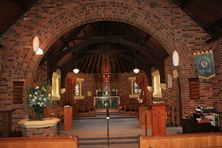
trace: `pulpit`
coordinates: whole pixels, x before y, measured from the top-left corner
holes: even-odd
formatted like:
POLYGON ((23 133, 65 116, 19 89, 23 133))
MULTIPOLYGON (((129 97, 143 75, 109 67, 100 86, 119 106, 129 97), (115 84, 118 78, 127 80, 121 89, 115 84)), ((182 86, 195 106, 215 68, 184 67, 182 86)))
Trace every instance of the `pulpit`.
POLYGON ((155 104, 154 105, 153 103, 151 112, 152 116, 152 136, 162 136, 166 135, 166 105, 162 103, 157 103, 155 104))
POLYGON ((70 106, 65 106, 64 109, 64 130, 67 130, 65 131, 70 130, 72 129, 72 115, 73 117, 72 112, 73 114, 72 107, 70 106))
POLYGON ((140 105, 139 108, 139 114, 140 126, 143 128, 147 127, 148 128, 152 127, 151 126, 151 110, 150 106, 144 105, 140 105))

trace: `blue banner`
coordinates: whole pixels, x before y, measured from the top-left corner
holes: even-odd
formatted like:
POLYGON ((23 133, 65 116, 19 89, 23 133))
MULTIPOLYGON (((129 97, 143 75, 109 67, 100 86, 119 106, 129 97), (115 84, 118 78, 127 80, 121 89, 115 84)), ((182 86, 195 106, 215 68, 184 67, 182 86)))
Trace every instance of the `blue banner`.
POLYGON ((199 78, 209 79, 213 77, 214 75, 215 77, 215 69, 213 56, 213 52, 211 50, 209 51, 204 51, 198 52, 194 52, 194 59, 197 72, 199 78))

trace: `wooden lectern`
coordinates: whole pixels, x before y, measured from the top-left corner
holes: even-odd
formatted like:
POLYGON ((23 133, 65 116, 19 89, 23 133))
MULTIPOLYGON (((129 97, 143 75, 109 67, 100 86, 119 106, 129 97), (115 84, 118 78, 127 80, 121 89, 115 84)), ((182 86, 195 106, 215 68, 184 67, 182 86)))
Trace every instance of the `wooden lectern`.
POLYGON ((158 104, 153 104, 152 107, 152 112, 151 110, 152 118, 152 136, 162 136, 166 135, 166 105, 161 103, 156 103, 158 104))
POLYGON ((142 128, 146 128, 144 127, 150 128, 151 126, 151 111, 150 106, 146 105, 140 105, 139 108, 139 113, 140 127, 142 128), (146 115, 146 120, 145 118, 146 115))
POLYGON ((64 109, 64 129, 65 131, 73 129, 72 128, 72 111, 73 113, 72 108, 71 106, 65 106, 64 109))

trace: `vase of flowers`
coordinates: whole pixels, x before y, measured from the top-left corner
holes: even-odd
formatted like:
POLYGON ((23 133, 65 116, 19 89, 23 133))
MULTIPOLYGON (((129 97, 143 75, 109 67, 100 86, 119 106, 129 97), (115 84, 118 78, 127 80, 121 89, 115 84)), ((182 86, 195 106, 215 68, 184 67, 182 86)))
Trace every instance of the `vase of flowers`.
POLYGON ((50 105, 51 103, 51 97, 50 90, 50 86, 46 85, 42 85, 40 86, 32 87, 29 89, 28 96, 28 102, 29 106, 33 109, 34 113, 33 117, 32 115, 31 118, 33 120, 42 120, 43 118, 44 108, 50 105))

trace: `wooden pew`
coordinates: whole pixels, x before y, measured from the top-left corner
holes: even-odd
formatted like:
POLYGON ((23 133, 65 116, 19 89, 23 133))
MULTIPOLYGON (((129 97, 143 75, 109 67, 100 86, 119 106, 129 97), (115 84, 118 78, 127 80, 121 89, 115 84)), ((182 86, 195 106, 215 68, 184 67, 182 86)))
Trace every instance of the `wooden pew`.
POLYGON ((222 148, 222 133, 202 133, 196 134, 189 134, 173 135, 157 137, 158 136, 140 136, 140 144, 139 148, 222 148))
POLYGON ((28 137, 10 138, 0 138, 0 148, 78 148, 78 141, 77 137, 67 136, 65 137, 28 137))

